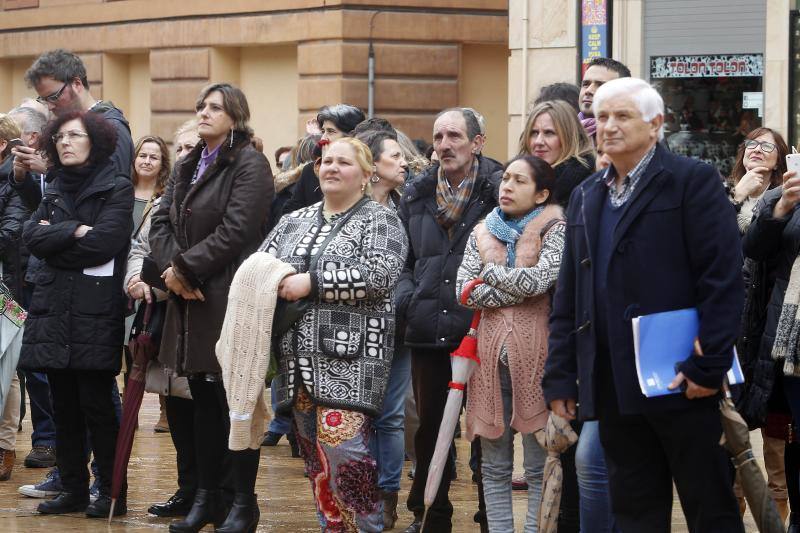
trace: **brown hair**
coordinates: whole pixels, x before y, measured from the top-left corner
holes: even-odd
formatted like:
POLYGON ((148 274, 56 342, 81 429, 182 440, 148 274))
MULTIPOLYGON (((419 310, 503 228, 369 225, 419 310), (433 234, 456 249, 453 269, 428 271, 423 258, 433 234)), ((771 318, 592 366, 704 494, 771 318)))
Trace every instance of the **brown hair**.
POLYGON ((772 171, 770 178, 770 187, 776 187, 782 184, 783 178, 783 174, 787 171, 786 162, 786 155, 790 152, 787 144, 781 135, 776 131, 770 128, 764 127, 759 127, 748 133, 744 140, 740 145, 737 151, 736 160, 730 179, 735 186, 739 182, 746 172, 743 161, 746 141, 755 139, 765 134, 771 134, 775 142, 778 157, 776 167, 772 171))
POLYGON ((133 168, 131 174, 133 186, 136 187, 138 183, 138 176, 135 169, 135 162, 144 144, 151 143, 158 145, 161 155, 161 166, 154 189, 154 197, 160 196, 164 192, 171 168, 170 162, 169 151, 165 141, 161 137, 149 135, 147 135, 140 138, 136 143, 134 153, 133 168))
POLYGON ((554 167, 573 157, 585 166, 589 166, 587 156, 591 156, 594 151, 592 143, 578 119, 573 108, 564 101, 552 100, 536 104, 529 114, 518 144, 518 155, 531 155, 530 151, 529 142, 535 121, 540 115, 547 113, 551 118, 560 141, 562 150, 553 166, 554 167))
POLYGON ((251 136, 253 133, 248 124, 250 119, 250 111, 247 99, 243 92, 237 87, 227 83, 218 83, 209 85, 202 89, 196 103, 196 109, 200 109, 204 101, 211 93, 216 91, 221 93, 223 101, 223 107, 226 113, 234 121, 234 129, 248 132, 251 136))

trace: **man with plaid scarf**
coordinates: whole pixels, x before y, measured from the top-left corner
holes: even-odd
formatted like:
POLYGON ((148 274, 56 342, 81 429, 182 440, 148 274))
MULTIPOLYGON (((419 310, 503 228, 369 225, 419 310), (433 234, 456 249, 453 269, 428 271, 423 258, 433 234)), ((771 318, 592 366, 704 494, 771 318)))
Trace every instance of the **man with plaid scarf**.
MULTIPOLYGON (((424 508, 423 494, 448 392, 448 384, 451 378, 450 355, 468 330, 472 311, 458 305, 454 288, 457 270, 461 262, 466 242, 474 226, 497 205, 497 190, 501 167, 498 163, 480 154, 484 141, 479 115, 469 108, 452 108, 439 113, 433 127, 433 144, 439 163, 433 165, 407 185, 399 207, 399 213, 409 237, 410 248, 405 270, 396 289, 396 311, 398 322, 406 321, 405 344, 410 347, 412 358, 412 380, 420 424, 415 437, 417 466, 407 505, 416 518, 405 532, 414 533, 421 531, 424 508)), ((429 509, 425 525, 426 530, 447 533, 451 531, 452 506, 447 497, 454 466, 450 460, 444 470, 442 483, 433 506, 429 509)))

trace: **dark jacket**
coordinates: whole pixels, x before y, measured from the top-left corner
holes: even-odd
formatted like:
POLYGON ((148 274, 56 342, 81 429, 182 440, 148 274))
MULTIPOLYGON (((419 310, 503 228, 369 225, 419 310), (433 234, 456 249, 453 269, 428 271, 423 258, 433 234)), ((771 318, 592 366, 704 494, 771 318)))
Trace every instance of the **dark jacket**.
POLYGON ((290 213, 298 209, 312 205, 322 200, 323 196, 320 187, 319 179, 314 170, 314 162, 309 162, 303 168, 300 178, 294 186, 290 197, 283 205, 282 210, 282 214, 290 213))
POLYGON ((449 351, 457 347, 469 327, 473 311, 458 304, 455 295, 456 275, 472 228, 497 205, 500 166, 490 159, 479 156, 479 171, 470 201, 454 231, 452 240, 435 219, 438 164, 432 165, 406 186, 399 208, 399 214, 409 238, 409 251, 405 268, 397 287, 395 299, 398 321, 406 320, 405 346, 449 351))
MULTIPOLYGON (((134 151, 129 124, 120 109, 116 108, 111 101, 99 101, 90 111, 102 114, 115 128, 117 134, 116 147, 110 158, 112 163, 118 174, 130 177, 133 161, 134 151)), ((11 168, 11 173, 2 173, 0 176, 6 176, 8 181, 19 193, 26 206, 31 210, 36 210, 42 197, 41 186, 39 176, 29 173, 23 182, 17 184, 11 168)))
POLYGON ((704 163, 669 153, 659 145, 617 224, 612 241, 613 250, 608 267, 606 301, 597 303, 593 286, 598 224, 608 192, 599 172, 576 187, 569 204, 565 250, 554 299, 550 323, 549 352, 542 384, 547 404, 557 399, 578 399, 581 419, 597 417, 596 396, 600 388, 609 388, 597 380, 597 344, 595 328, 595 306, 605 305, 608 328, 609 353, 601 356, 609 358, 619 407, 623 414, 679 409, 716 401, 713 397, 702 400, 689 400, 681 393, 647 400, 641 392, 636 373, 631 323, 632 317, 677 309, 697 307, 700 317, 700 341, 704 356, 688 355, 680 368, 689 379, 702 386, 718 388, 732 361, 732 348, 737 335, 743 302, 742 259, 734 210, 726 196, 716 170, 704 163))
MULTIPOLYGON (((18 303, 23 304, 23 284, 28 258, 28 253, 22 242, 22 230, 24 222, 30 217, 31 211, 27 209, 17 191, 6 181, 0 181, 0 261, 2 261, 2 280, 11 291, 18 303)), ((13 166, 13 157, 8 157, 0 167, 0 174, 7 173, 13 166)))
POLYGON ((74 201, 67 200, 58 177, 49 184, 39 207, 24 225, 23 236, 26 245, 32 254, 44 261, 36 276, 35 286, 24 331, 20 367, 29 370, 74 369, 119 372, 124 332, 124 311, 126 300, 122 287, 132 227, 133 187, 126 175, 120 175, 110 162, 86 179, 91 180, 81 192, 75 194, 74 201), (113 262, 113 275, 91 275, 86 270, 113 262), (76 239, 73 234, 81 223, 93 227, 83 238, 76 239), (49 220, 49 225, 41 225, 39 220, 49 220))
POLYGON ((777 220, 772 215, 775 205, 782 195, 782 187, 767 191, 757 206, 755 217, 743 239, 743 249, 746 257, 754 261, 753 281, 759 285, 748 288, 749 302, 754 309, 747 315, 750 322, 755 322, 755 318, 762 313, 766 314, 761 323, 762 328, 756 358, 750 352, 746 353, 747 369, 751 377, 743 397, 738 407, 751 427, 765 424, 769 399, 772 394, 777 366, 771 354, 781 310, 793 263, 800 252, 800 210, 796 207, 790 215, 777 220), (773 280, 770 293, 763 292, 773 280))
POLYGON ((553 195, 554 200, 566 210, 569 200, 573 190, 588 177, 594 173, 594 157, 586 156, 587 162, 585 165, 574 157, 568 159, 554 167, 556 180, 553 195))
POLYGON ((153 214, 149 237, 152 257, 162 272, 172 265, 182 273, 193 288, 200 288, 206 301, 186 301, 172 293, 169 298, 159 357, 160 363, 183 374, 221 372, 215 353, 215 345, 219 337, 227 305, 229 286, 238 267, 263 242, 273 193, 273 183, 270 166, 264 155, 250 146, 250 137, 245 131, 235 131, 233 147, 225 140, 216 159, 194 185, 190 183, 205 145, 202 141, 176 167, 169 181, 159 207, 153 214))

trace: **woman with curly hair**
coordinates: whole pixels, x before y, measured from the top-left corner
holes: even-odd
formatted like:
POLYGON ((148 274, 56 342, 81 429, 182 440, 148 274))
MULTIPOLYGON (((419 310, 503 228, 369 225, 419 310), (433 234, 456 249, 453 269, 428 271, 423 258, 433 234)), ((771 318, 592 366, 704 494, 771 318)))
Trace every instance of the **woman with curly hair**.
MULTIPOLYGON (((24 225, 23 239, 30 252, 44 262, 37 274, 24 334, 19 368, 47 373, 52 396, 56 431, 56 458, 63 487, 60 495, 39 505, 37 511, 47 514, 82 512, 91 517, 107 517, 110 509, 110 485, 119 424, 112 400, 113 381, 120 370, 124 323, 125 296, 121 290, 131 232, 134 197, 133 186, 126 173, 119 171, 111 160, 116 144, 116 128, 95 112, 72 112, 56 118, 44 132, 44 149, 53 165, 48 172, 48 185, 38 209, 24 225), (99 498, 89 504, 87 429, 99 474, 99 498)), ((124 491, 115 508, 115 515, 126 514, 126 501, 124 491)))

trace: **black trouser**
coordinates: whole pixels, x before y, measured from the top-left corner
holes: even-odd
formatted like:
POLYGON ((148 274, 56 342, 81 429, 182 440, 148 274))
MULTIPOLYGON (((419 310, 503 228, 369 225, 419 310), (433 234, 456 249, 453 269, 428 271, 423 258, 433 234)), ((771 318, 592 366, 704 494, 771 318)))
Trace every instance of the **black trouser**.
POLYGON ((194 420, 194 404, 192 400, 168 395, 165 399, 165 409, 171 436, 176 452, 178 490, 176 494, 187 499, 193 499, 198 484, 195 445, 194 420))
POLYGON ((198 376, 188 379, 194 405, 194 441, 197 465, 198 489, 215 490, 224 487, 231 489, 237 493, 254 494, 260 451, 248 449, 234 452, 228 449, 228 439, 230 427, 228 406, 224 387, 222 381, 208 381, 198 376), (223 472, 230 474, 230 483, 224 478, 223 472), (226 462, 229 468, 223 467, 226 462))
MULTIPOLYGON (((414 478, 407 502, 408 509, 414 513, 416 519, 421 520, 424 513, 424 492, 428 474, 429 465, 433 455, 448 394, 448 384, 451 378, 450 351, 412 349, 412 382, 419 419, 419 426, 414 439, 417 462, 414 478)), ((453 470, 455 466, 451 453, 445 463, 440 487, 426 518, 425 529, 439 533, 449 533, 452 527, 451 520, 453 508, 448 495, 453 470)))
POLYGON ((600 411, 599 430, 608 468, 612 508, 617 524, 623 532, 666 533, 670 531, 673 498, 673 479, 677 490, 689 530, 693 533, 745 533, 733 491, 727 453, 719 443, 722 432, 719 408, 714 400, 696 400, 696 404, 689 408, 654 414, 632 415, 620 415, 613 399, 600 411))
POLYGON ((98 470, 101 494, 109 495, 119 424, 111 397, 114 375, 110 372, 64 370, 47 372, 52 396, 56 431, 56 456, 64 491, 80 495, 88 494, 89 474, 87 468, 89 453, 87 446, 86 431, 88 427, 92 449, 98 470))

